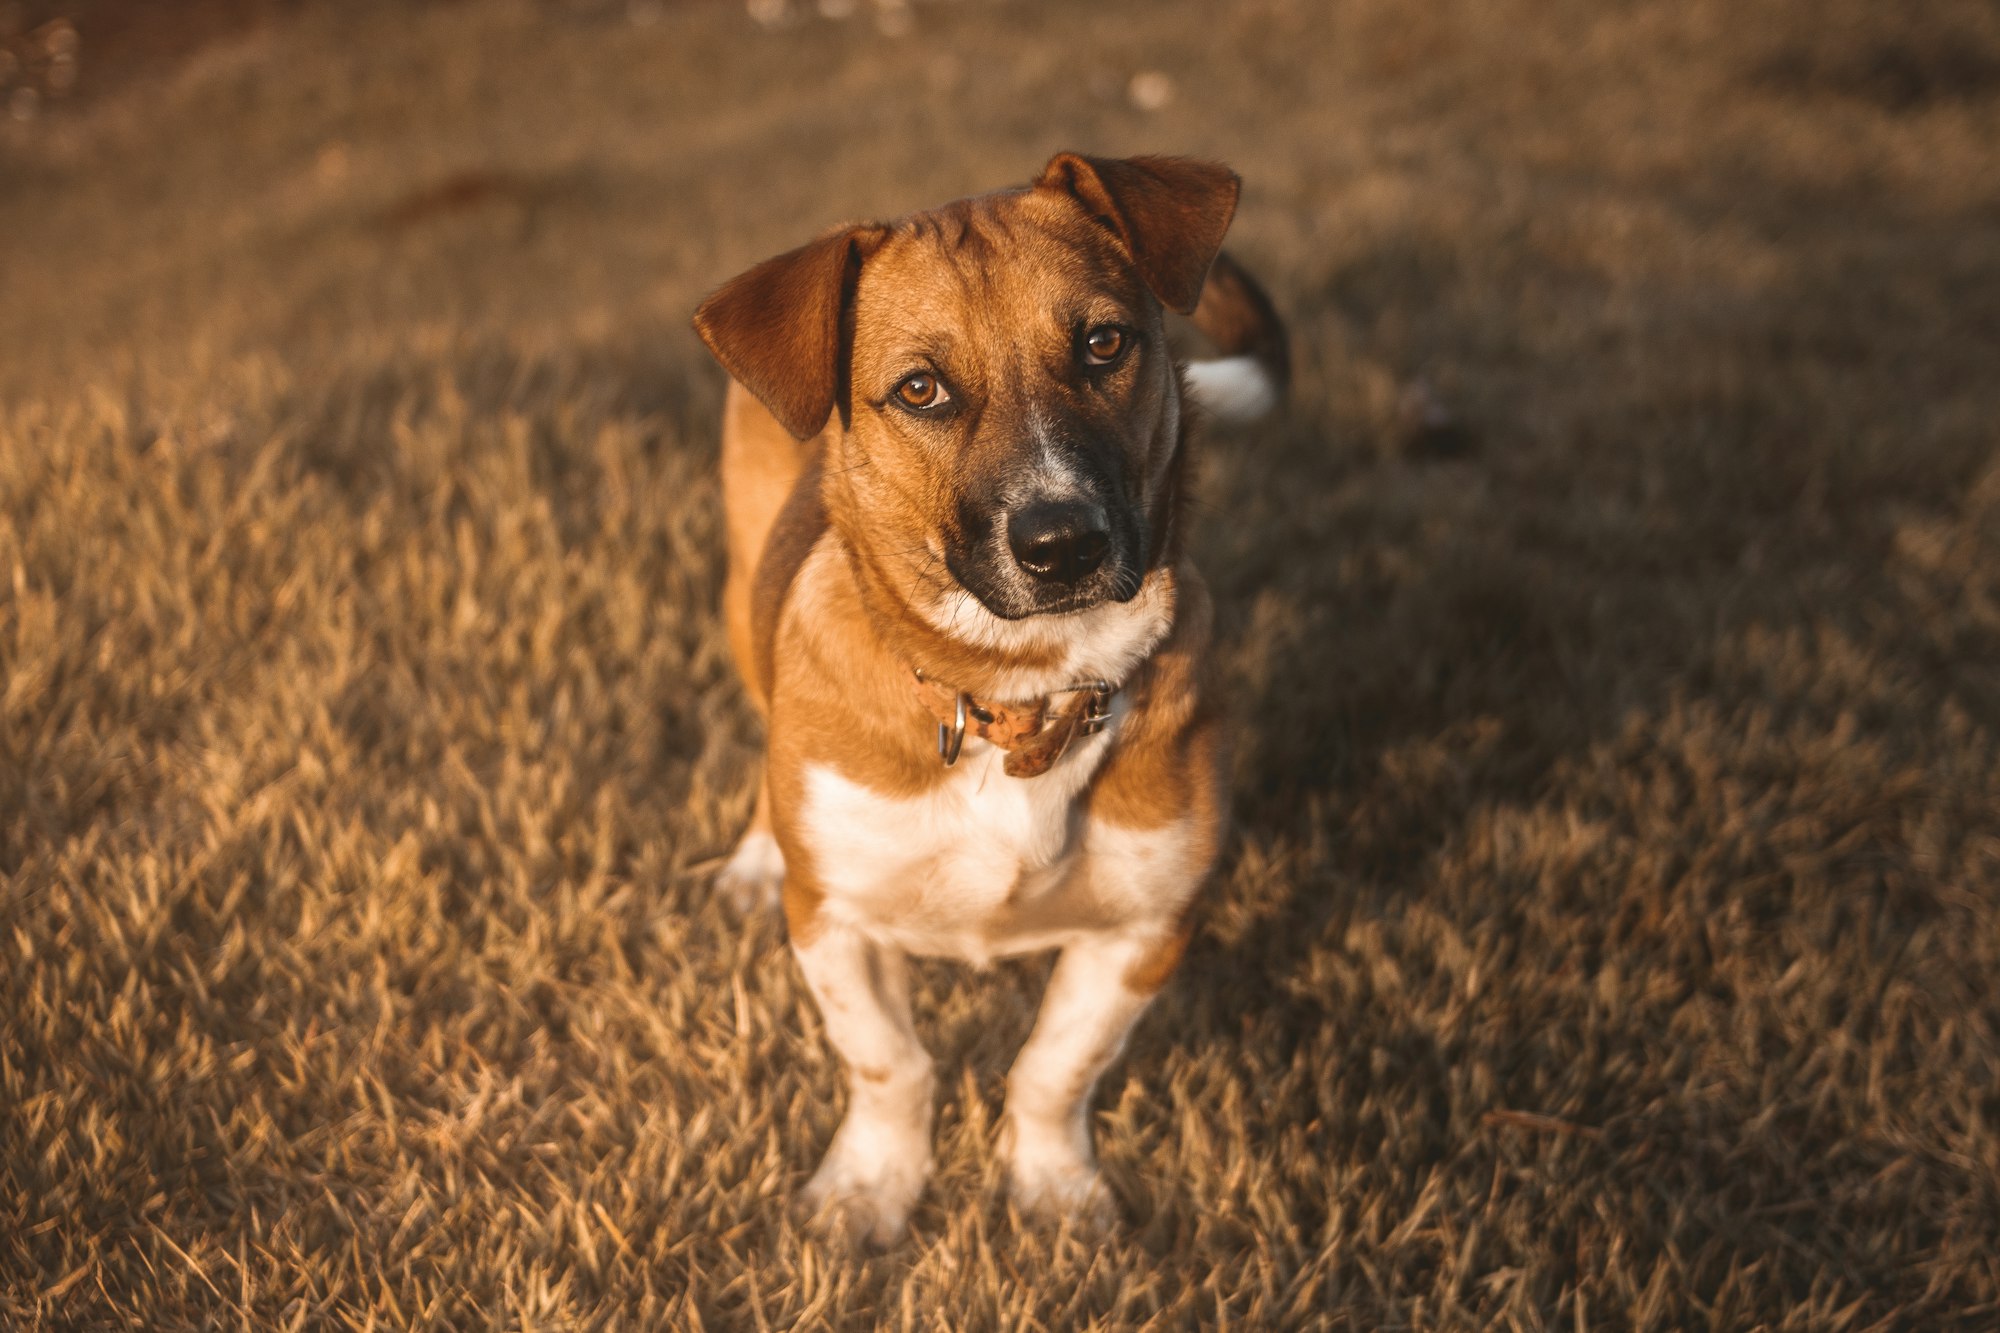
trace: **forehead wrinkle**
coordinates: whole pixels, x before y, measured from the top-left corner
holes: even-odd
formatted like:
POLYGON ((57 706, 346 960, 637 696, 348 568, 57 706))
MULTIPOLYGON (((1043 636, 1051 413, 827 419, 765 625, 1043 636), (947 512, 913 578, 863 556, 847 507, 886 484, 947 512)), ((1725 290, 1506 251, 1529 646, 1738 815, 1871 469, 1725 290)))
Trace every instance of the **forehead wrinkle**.
MULTIPOLYGON (((992 316, 1002 314, 1004 269, 979 259, 993 249, 972 209, 957 206, 904 220, 892 249, 865 279, 861 296, 871 351, 881 356, 929 355, 941 369, 970 373, 986 368, 954 363, 968 344, 981 353, 1005 327, 996 328, 992 316)), ((982 354, 974 359, 990 364, 990 359, 982 354)))
POLYGON ((956 339, 956 323, 948 317, 949 294, 940 290, 935 278, 940 265, 928 261, 940 236, 934 219, 919 215, 904 222, 863 273, 857 296, 857 361, 868 362, 926 356, 941 364, 951 358, 956 339))
POLYGON ((991 259, 994 249, 990 239, 980 224, 980 217, 973 200, 959 200, 940 211, 940 216, 952 223, 952 233, 949 239, 949 253, 972 262, 985 262, 991 259))
POLYGON ((1123 249, 1102 226, 1086 217, 1073 202, 1049 199, 1044 191, 1028 191, 987 197, 983 202, 993 223, 1016 242, 1009 251, 1015 264, 1033 267, 1025 279, 1046 313, 1058 326, 1064 326, 1105 299, 1129 310, 1143 299, 1143 289, 1123 249))

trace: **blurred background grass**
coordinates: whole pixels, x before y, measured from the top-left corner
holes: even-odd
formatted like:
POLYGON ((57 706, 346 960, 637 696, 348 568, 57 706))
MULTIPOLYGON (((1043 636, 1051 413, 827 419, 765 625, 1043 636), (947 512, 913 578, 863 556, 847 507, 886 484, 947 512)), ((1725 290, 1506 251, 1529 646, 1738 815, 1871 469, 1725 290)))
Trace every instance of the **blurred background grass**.
POLYGON ((0 6, 0 1264, 0 1314, 19 1327, 1320 1327, 1991 1328, 2000 1315, 2000 328, 2000 13, 1990 4, 1461 3, 940 0, 879 4, 15 2, 0 6), (1031 1019, 1043 965, 921 970, 922 1029, 947 1070, 938 1180, 896 1254, 851 1261, 798 1234, 784 1208, 838 1118, 838 1080, 773 922, 735 926, 709 901, 701 871, 746 817, 758 742, 718 634, 714 443, 720 381, 685 325, 708 287, 837 220, 892 214, 1026 178, 1056 149, 1189 152, 1231 162, 1247 180, 1233 243, 1294 321, 1300 384, 1288 419, 1202 445, 1200 559, 1218 590, 1240 745, 1236 843, 1189 963, 1105 1086, 1099 1136, 1129 1221, 1102 1244, 1020 1226, 997 1191, 989 1144, 1001 1073, 1031 1019))

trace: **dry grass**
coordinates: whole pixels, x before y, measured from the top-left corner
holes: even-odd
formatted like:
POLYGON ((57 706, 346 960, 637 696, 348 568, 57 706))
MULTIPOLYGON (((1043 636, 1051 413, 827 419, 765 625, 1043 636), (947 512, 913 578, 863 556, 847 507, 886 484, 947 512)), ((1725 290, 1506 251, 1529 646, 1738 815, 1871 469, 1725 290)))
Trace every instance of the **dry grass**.
POLYGON ((1635 3, 922 3, 907 37, 817 19, 763 33, 734 4, 224 5, 214 33, 92 83, 92 34, 123 11, 78 0, 82 52, 76 95, 0 135, 0 1321, 16 1327, 1992 1328, 2000 1319, 2000 27, 1991 5, 1635 3), (1251 182, 1236 241, 1295 317, 1302 384, 1290 420, 1209 448, 1200 553, 1222 600, 1242 731, 1235 844, 1191 960, 1106 1084, 1098 1133, 1131 1221, 1102 1242, 1035 1231, 997 1193, 990 1143, 1001 1072, 1030 1019, 1042 965, 920 971, 922 1027, 947 1072, 939 1175, 902 1250, 855 1261, 800 1236, 784 1207, 837 1120, 837 1077, 775 924, 730 924, 698 874, 744 818, 757 738, 720 646, 713 443, 719 383, 683 322, 707 285, 839 216, 889 213, 1024 176, 1061 145, 1192 150, 1234 162, 1251 182), (1458 437, 1412 436, 1398 406, 1421 377, 1466 423, 1458 437), (1125 92, 1149 68, 1177 94, 1148 115, 1125 92))

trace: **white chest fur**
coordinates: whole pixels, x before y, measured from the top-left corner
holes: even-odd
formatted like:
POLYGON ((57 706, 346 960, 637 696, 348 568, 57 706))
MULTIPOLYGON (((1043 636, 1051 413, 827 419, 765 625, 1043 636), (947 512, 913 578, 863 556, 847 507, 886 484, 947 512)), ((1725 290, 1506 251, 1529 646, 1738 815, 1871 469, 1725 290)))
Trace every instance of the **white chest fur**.
POLYGON ((1086 840, 1079 794, 1101 763, 1115 732, 1114 728, 1076 744, 1049 772, 1033 778, 1013 778, 1004 772, 1005 751, 969 738, 963 755, 942 781, 916 797, 886 797, 820 764, 807 768, 801 830, 811 849, 816 878, 825 895, 824 910, 876 937, 890 940, 911 953, 951 956, 982 964, 996 956, 1060 945, 1078 928, 1095 922, 1089 893, 1071 875, 1086 840))

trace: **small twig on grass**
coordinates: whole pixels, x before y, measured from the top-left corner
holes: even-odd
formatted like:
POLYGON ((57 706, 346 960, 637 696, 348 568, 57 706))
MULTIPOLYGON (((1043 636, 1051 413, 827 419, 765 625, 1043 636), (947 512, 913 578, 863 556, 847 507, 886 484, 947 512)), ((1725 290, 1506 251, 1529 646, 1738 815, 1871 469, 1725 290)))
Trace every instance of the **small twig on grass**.
POLYGON ((1558 1117, 1540 1113, 1503 1108, 1498 1108, 1482 1113, 1481 1123, 1490 1126, 1507 1126, 1531 1131, 1573 1135, 1593 1139, 1601 1138, 1603 1131, 1598 1127, 1585 1125, 1558 1117))
POLYGON ((729 853, 722 853, 690 864, 670 873, 667 877, 668 882, 678 883, 706 876, 721 868, 729 859, 729 853))
POLYGON ((184 1261, 188 1267, 216 1297, 236 1310, 239 1315, 248 1315, 246 1311, 221 1291, 209 1277, 200 1263, 184 1249, 158 1224, 153 1223, 154 1234, 169 1248, 184 1261))

